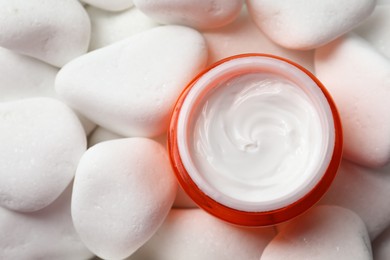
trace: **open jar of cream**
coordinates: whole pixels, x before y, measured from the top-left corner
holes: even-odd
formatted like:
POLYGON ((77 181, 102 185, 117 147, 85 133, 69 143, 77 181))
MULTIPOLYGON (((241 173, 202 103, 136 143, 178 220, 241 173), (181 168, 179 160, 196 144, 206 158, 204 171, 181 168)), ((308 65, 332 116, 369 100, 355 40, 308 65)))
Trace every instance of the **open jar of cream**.
POLYGON ((215 64, 195 78, 182 93, 175 106, 168 135, 168 145, 171 162, 179 182, 186 193, 202 208, 216 217, 235 224, 249 226, 262 226, 276 224, 290 219, 300 214, 315 204, 326 191, 335 177, 342 155, 342 130, 339 116, 333 101, 324 87, 309 71, 290 61, 276 56, 261 54, 243 54, 225 59, 215 64))

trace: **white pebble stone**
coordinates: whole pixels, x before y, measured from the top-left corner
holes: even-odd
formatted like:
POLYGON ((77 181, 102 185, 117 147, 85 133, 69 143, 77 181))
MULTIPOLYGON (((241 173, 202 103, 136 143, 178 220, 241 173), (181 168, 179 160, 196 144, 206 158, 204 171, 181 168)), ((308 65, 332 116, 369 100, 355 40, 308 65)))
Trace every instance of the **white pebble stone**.
POLYGON ((277 43, 287 48, 296 49, 313 49, 325 44, 333 40, 339 36, 351 30, 371 14, 375 6, 375 0, 345 0, 341 1, 327 0, 292 0, 288 1, 282 0, 248 0, 247 3, 250 11, 255 22, 268 37, 277 43))
POLYGON ((75 227, 81 238, 88 248, 98 256, 105 259, 122 259, 129 256, 150 238, 162 223, 170 209, 176 194, 177 186, 165 149, 159 144, 154 141, 144 138, 126 138, 100 143, 90 148, 81 159, 75 178, 72 200, 72 215, 75 227))
POLYGON ((281 259, 298 260, 305 259, 318 260, 341 259, 368 260, 372 259, 371 245, 366 228, 362 220, 354 213, 350 210, 335 206, 320 206, 310 210, 310 211, 285 225, 275 238, 267 245, 260 260, 270 260, 281 259))
POLYGON ((354 31, 368 41, 378 50, 388 58, 390 58, 390 36, 389 32, 390 24, 390 5, 378 5, 375 9, 372 15, 360 26, 354 31))
POLYGON ((255 259, 259 259, 264 248, 275 235, 275 231, 273 227, 258 228, 248 228, 240 227, 228 224, 219 220, 200 209, 175 209, 170 212, 168 217, 162 226, 153 237, 130 258, 132 260, 157 259, 161 260, 184 259, 188 260, 209 259, 218 260, 255 259))
MULTIPOLYGON (((173 207, 176 208, 196 208, 198 207, 192 200, 184 191, 179 185, 175 200, 174 199, 173 207)), ((153 140, 159 143, 166 148, 167 148, 167 137, 166 133, 165 133, 161 135, 153 138, 153 140)))
POLYGON ((133 6, 133 1, 131 0, 108 0, 110 1, 104 0, 83 0, 81 1, 95 7, 109 11, 122 11, 129 8, 133 6))
POLYGON ((0 0, 0 45, 20 53, 37 58, 55 66, 60 67, 72 59, 86 52, 88 47, 90 36, 90 23, 88 15, 80 3, 76 0, 64 0, 60 1, 44 0, 30 0, 26 1, 22 0, 0 0))
MULTIPOLYGON (((0 102, 9 101, 33 97, 46 97, 59 98, 54 87, 55 78, 59 69, 36 59, 24 55, 18 54, 12 51, 0 47, 0 102)), ((96 126, 95 124, 77 112, 76 113, 85 130, 86 134, 89 134, 96 126)))
POLYGON ((264 34, 254 23, 248 13, 246 8, 244 7, 241 12, 239 17, 232 23, 222 28, 202 31, 207 43, 209 50, 209 63, 213 63, 230 56, 245 53, 267 53, 283 57, 294 61, 303 66, 311 71, 314 71, 314 51, 300 51, 287 49, 276 44, 267 38, 264 34))
MULTIPOLYGON (((91 134, 88 140, 88 146, 91 147, 99 143, 106 141, 118 139, 123 138, 123 136, 118 135, 106 129, 101 127, 97 127, 91 134)), ((181 187, 179 187, 173 205, 173 207, 178 208, 194 208, 198 206, 189 198, 189 197, 183 190, 181 187)), ((166 141, 166 134, 151 139, 159 143, 164 147, 166 147, 167 146, 166 141)))
POLYGON ((30 213, 21 213, 10 211, 0 207, 0 259, 8 260, 15 259, 25 260, 32 259, 48 260, 59 259, 63 260, 84 259, 90 259, 93 255, 84 245, 81 241, 74 228, 71 216, 71 198, 72 190, 70 185, 59 198, 50 205, 42 210, 30 213))
POLYGON ((221 0, 198 0, 196 1, 190 0, 134 0, 134 5, 147 15, 159 22, 165 24, 178 24, 200 29, 214 28, 221 27, 233 21, 238 15, 243 5, 243 0, 231 0, 227 1, 221 0))
POLYGON ((83 127, 87 136, 97 127, 97 125, 89 119, 87 118, 82 114, 77 111, 74 110, 74 111, 83 127))
POLYGON ((390 110, 390 92, 388 91, 390 87, 390 61, 374 49, 365 41, 359 37, 352 34, 341 38, 315 51, 315 68, 316 74, 319 79, 326 87, 334 99, 340 113, 342 121, 344 134, 344 157, 359 164, 371 167, 380 167, 386 164, 390 159, 390 113, 387 112, 390 110))
POLYGON ((87 54, 70 62, 59 71, 56 80, 56 90, 68 103, 100 126, 123 136, 144 136, 148 137, 157 136, 167 131, 169 120, 174 103, 181 92, 188 83, 205 65, 207 61, 207 49, 202 35, 193 29, 180 26, 161 26, 133 36, 114 44, 87 54))
POLYGON ((36 211, 49 205, 58 197, 72 180, 79 160, 86 148, 86 140, 84 131, 73 111, 61 102, 51 98, 31 98, 22 100, 0 103, 0 205, 13 210, 22 211, 36 211))
POLYGON ((366 224, 371 240, 373 240, 390 225, 390 209, 388 199, 390 196, 390 165, 381 169, 372 169, 363 167, 348 161, 344 160, 341 165, 338 173, 333 183, 328 192, 320 202, 323 204, 332 204, 347 208, 357 213, 366 224))
POLYGON ((99 143, 106 141, 123 138, 123 136, 116 134, 102 127, 98 126, 91 134, 88 139, 88 147, 91 147, 99 143))
POLYGON ((377 260, 389 260, 390 258, 390 228, 388 228, 376 239, 375 240, 372 245, 373 247, 373 251, 374 259, 377 260))
POLYGON ((54 88, 54 82, 58 69, 41 61, 27 56, 18 54, 9 50, 0 47, 0 101, 8 101, 20 98, 39 96, 55 97, 56 95, 54 88))
POLYGON ((104 47, 111 44, 124 39, 137 33, 139 33, 157 26, 158 24, 134 7, 125 11, 114 13, 98 9, 88 5, 86 8, 91 20, 91 39, 89 49, 93 50, 104 47))

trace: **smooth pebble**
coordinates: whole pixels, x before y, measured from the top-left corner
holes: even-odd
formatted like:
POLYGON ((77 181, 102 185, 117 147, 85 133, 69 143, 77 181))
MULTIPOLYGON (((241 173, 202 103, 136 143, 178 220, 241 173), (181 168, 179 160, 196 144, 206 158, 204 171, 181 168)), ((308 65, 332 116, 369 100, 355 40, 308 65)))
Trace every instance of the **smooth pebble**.
POLYGON ((111 11, 122 11, 127 9, 133 6, 133 1, 131 0, 109 0, 111 1, 103 0, 81 0, 81 1, 90 5, 104 10, 111 11))
POLYGON ((268 53, 286 58, 296 62, 313 72, 314 70, 314 51, 304 51, 290 50, 282 47, 269 40, 265 35, 254 23, 249 15, 246 7, 244 7, 239 16, 234 22, 222 28, 209 30, 203 30, 202 32, 206 40, 209 51, 209 63, 213 63, 230 56, 245 53, 268 53))
MULTIPOLYGON (((0 102, 10 101, 15 100, 34 97, 46 97, 59 98, 54 87, 55 78, 58 72, 58 68, 36 59, 25 55, 19 54, 4 48, 0 48, 0 102)), ((96 125, 76 111, 75 112, 83 126, 87 135, 96 127, 96 125)))
POLYGON ((94 256, 84 245, 77 234, 73 226, 70 209, 72 190, 70 184, 62 195, 49 206, 39 211, 30 213, 21 213, 10 211, 0 207, 0 259, 7 260, 17 259, 20 260, 28 260, 32 259, 47 260, 59 259, 64 260, 85 259, 89 259, 94 256))
POLYGON ((13 210, 27 212, 36 211, 49 205, 61 194, 71 181, 73 177, 80 158, 86 149, 86 139, 84 131, 78 119, 71 109, 61 102, 50 98, 31 98, 20 100, 0 103, 0 205, 13 210))
POLYGON ((364 40, 356 35, 350 34, 335 41, 315 51, 315 69, 316 75, 325 86, 333 98, 339 110, 342 120, 344 135, 344 157, 359 164, 371 167, 381 167, 390 161, 390 112, 390 104, 388 101, 390 98, 390 61, 378 52, 364 40))
POLYGON ((345 0, 341 1, 327 0, 313 0, 309 1, 303 0, 292 0, 288 1, 282 0, 247 0, 247 4, 251 14, 255 22, 266 35, 275 42, 287 48, 304 50, 317 48, 333 40, 343 34, 351 30, 371 14, 375 6, 375 0, 345 0))
MULTIPOLYGON (((99 143, 106 141, 118 139, 123 138, 123 136, 118 135, 108 130, 101 127, 97 127, 91 134, 88 140, 88 146, 91 147, 99 143)), ((178 208, 194 208, 198 206, 189 198, 189 197, 183 190, 179 185, 179 187, 173 205, 173 207, 178 208)), ((153 138, 153 140, 159 143, 164 147, 166 147, 166 134, 163 134, 163 135, 153 138)))
POLYGON ((32 97, 37 96, 55 97, 56 95, 54 88, 54 82, 58 69, 41 61, 24 55, 18 54, 7 49, 0 47, 0 101, 10 101, 15 99, 32 97))
MULTIPOLYGON (((88 139, 88 146, 91 147, 96 144, 106 141, 118 139, 125 138, 125 137, 112 132, 102 127, 98 126, 91 134, 88 139)), ((167 146, 166 141, 166 135, 165 133, 161 135, 150 139, 155 141, 159 143, 164 147, 166 147, 167 146)))
POLYGON ((375 9, 372 15, 360 26, 356 28, 355 32, 367 40, 373 46, 388 58, 390 58, 390 36, 389 32, 390 24, 390 5, 378 5, 375 9))
POLYGON ((320 202, 322 204, 332 204, 347 208, 357 213, 366 224, 371 240, 373 240, 387 228, 390 224, 390 209, 388 199, 390 196, 390 165, 380 169, 372 169, 360 166, 351 162, 344 160, 341 165, 338 173, 333 183, 328 192, 320 202))
POLYGON ((76 0, 65 0, 61 1, 43 0, 30 0, 26 1, 22 0, 0 0, 0 46, 10 49, 19 53, 34 57, 55 66, 60 67, 72 59, 86 52, 87 50, 90 38, 90 20, 83 6, 76 0))
POLYGON ((337 206, 319 206, 310 210, 310 211, 285 225, 275 238, 268 244, 263 253, 261 260, 271 260, 280 259, 299 260, 303 259, 318 260, 340 259, 357 260, 368 260, 372 259, 372 254, 370 242, 365 225, 358 215, 351 211, 337 206))
POLYGON ((243 5, 243 0, 231 0, 227 1, 221 0, 200 0, 196 1, 188 0, 134 0, 134 5, 147 15, 159 22, 165 24, 174 24, 183 25, 199 29, 216 28, 221 27, 233 21, 236 19, 243 5))
POLYGON ((90 250, 103 259, 122 259, 129 256, 141 246, 154 234, 165 218, 171 207, 176 194, 177 186, 165 149, 159 144, 154 141, 144 138, 126 138, 100 143, 90 148, 83 156, 77 169, 74 184, 72 200, 72 215, 75 227, 82 240, 90 250))
POLYGON ((99 126, 92 132, 88 139, 88 147, 91 147, 99 143, 106 141, 124 138, 123 136, 116 134, 104 128, 99 126))
POLYGON ((135 7, 121 12, 114 13, 98 9, 92 6, 87 6, 86 8, 91 20, 91 39, 89 47, 89 50, 93 50, 104 47, 133 35, 158 26, 159 24, 148 17, 136 8, 135 7))
POLYGON ((86 135, 88 136, 97 126, 96 124, 79 112, 75 110, 74 111, 83 127, 86 135))
POLYGON ((163 260, 182 259, 191 260, 206 259, 219 260, 234 260, 238 259, 255 260, 259 259, 264 248, 275 235, 275 230, 273 227, 257 228, 248 228, 240 227, 228 224, 219 220, 200 209, 173 209, 162 226, 153 237, 130 258, 130 260, 156 259, 163 260))
POLYGON ((181 92, 188 83, 205 65, 207 61, 207 49, 202 35, 193 29, 180 26, 161 26, 133 36, 112 45, 94 51, 72 61, 62 68, 56 77, 56 90, 68 103, 100 126, 123 136, 139 136, 150 137, 157 136, 167 131, 170 117, 174 103, 181 92))

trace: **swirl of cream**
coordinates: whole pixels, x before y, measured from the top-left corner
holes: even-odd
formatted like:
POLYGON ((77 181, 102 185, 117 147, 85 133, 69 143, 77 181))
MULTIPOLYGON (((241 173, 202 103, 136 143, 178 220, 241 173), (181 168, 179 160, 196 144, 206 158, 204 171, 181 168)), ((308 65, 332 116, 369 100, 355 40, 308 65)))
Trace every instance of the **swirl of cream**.
POLYGON ((246 202, 279 201, 295 192, 310 181, 322 159, 323 143, 321 120, 315 106, 306 93, 292 82, 272 74, 259 74, 253 73, 234 78, 220 84, 208 94, 195 113, 195 118, 192 128, 193 137, 190 145, 190 149, 194 155, 194 162, 198 170, 207 183, 212 186, 225 196, 246 202))

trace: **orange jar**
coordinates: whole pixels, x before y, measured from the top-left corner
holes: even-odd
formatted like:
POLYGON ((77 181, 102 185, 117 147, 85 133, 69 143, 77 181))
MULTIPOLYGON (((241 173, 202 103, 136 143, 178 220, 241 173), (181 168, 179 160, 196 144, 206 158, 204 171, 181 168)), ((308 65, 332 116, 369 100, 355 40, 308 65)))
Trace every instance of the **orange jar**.
POLYGON ((214 216, 231 223, 246 226, 263 226, 276 224, 290 219, 302 213, 314 205, 324 194, 332 183, 340 163, 342 154, 342 129, 339 115, 332 99, 323 85, 307 70, 291 61, 271 55, 261 54, 243 54, 224 59, 199 74, 182 92, 174 108, 168 134, 168 146, 171 163, 180 185, 196 204, 214 216))

